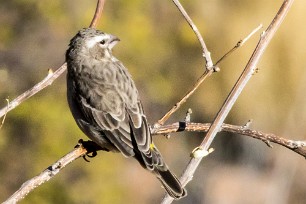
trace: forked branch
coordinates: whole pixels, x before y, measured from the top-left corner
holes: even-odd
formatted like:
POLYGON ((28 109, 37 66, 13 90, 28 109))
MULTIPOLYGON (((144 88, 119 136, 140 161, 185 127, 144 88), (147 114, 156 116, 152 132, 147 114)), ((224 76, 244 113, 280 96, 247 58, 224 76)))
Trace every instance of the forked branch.
MULTIPOLYGON (((218 68, 216 68, 217 63, 213 71, 213 69, 209 70, 207 68, 190 90, 170 109, 158 122, 154 124, 154 127, 157 127, 164 124, 170 117, 170 116, 180 108, 194 93, 200 86, 213 72, 218 70, 218 68)), ((229 51, 224 55, 217 61, 218 65, 222 61, 237 49, 244 45, 246 41, 258 31, 262 26, 263 25, 260 25, 252 31, 248 36, 243 39, 238 41, 236 45, 229 51)), ((194 26, 191 27, 194 28, 194 26)))
MULTIPOLYGON (((244 88, 253 74, 260 59, 271 40, 283 21, 292 5, 293 0, 284 0, 282 5, 266 31, 262 33, 260 40, 244 70, 231 91, 228 96, 221 108, 217 114, 204 139, 198 148, 199 150, 203 151, 207 151, 210 146, 216 135, 221 129, 221 127, 225 119, 244 88)), ((203 157, 197 157, 190 160, 180 179, 181 183, 185 185, 191 180, 195 172, 203 157)), ((162 201, 163 204, 170 203, 174 200, 170 196, 166 195, 162 201)))

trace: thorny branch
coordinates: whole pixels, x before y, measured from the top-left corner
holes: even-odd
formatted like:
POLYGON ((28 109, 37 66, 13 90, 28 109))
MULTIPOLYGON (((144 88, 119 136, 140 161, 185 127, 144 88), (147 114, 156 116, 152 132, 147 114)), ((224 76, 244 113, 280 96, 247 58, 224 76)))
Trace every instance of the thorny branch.
MULTIPOLYGON (((231 91, 211 125, 204 139, 198 148, 199 151, 207 151, 210 146, 216 135, 220 130, 223 123, 228 114, 231 109, 249 80, 253 74, 260 59, 269 43, 286 16, 294 0, 284 0, 282 5, 266 31, 263 32, 259 41, 251 57, 244 70, 231 91)), ((191 180, 195 172, 203 157, 199 157, 197 158, 192 158, 189 162, 180 179, 181 183, 185 185, 191 180)), ((170 203, 174 200, 169 195, 165 195, 161 203, 170 203)))
MULTIPOLYGON (((50 166, 40 174, 29 180, 24 183, 11 197, 7 199, 4 203, 15 203, 19 201, 25 197, 29 193, 39 186, 52 178, 62 170, 62 169, 75 160, 81 157, 83 157, 89 154, 97 151, 102 149, 97 148, 93 142, 89 141, 86 142, 80 141, 73 151, 67 154, 63 157, 50 166)), ((306 158, 306 141, 296 141, 283 138, 270 133, 266 133, 246 128, 245 126, 238 126, 227 124, 223 124, 221 131, 229 132, 239 134, 258 139, 266 143, 273 143, 281 145, 297 153, 306 158)), ((151 129, 152 135, 162 135, 171 133, 184 131, 199 132, 207 132, 211 124, 209 123, 198 123, 182 122, 179 122, 168 125, 160 126, 161 127, 151 129)))

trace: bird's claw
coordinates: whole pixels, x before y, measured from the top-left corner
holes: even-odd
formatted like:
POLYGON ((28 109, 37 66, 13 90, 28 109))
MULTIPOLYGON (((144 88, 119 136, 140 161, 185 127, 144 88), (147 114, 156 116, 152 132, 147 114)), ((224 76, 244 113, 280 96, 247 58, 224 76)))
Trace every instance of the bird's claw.
POLYGON ((81 146, 87 150, 87 152, 83 157, 83 159, 87 162, 91 162, 86 158, 89 157, 87 158, 92 158, 96 156, 97 156, 97 152, 98 150, 109 151, 106 149, 102 148, 94 142, 92 141, 84 141, 81 139, 77 142, 79 143, 75 146, 77 147, 81 146))

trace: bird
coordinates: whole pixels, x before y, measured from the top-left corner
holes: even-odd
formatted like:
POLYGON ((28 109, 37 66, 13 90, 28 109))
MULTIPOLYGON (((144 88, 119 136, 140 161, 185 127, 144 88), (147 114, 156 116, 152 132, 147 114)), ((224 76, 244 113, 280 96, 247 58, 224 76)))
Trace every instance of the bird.
POLYGON ((175 199, 179 199, 187 195, 187 191, 182 186, 180 182, 174 174, 170 171, 161 154, 153 142, 146 116, 144 113, 138 91, 130 74, 123 64, 112 53, 112 49, 121 39, 111 34, 105 33, 94 28, 82 28, 70 41, 69 46, 66 52, 67 72, 67 97, 69 106, 76 123, 83 132, 87 136, 104 150, 111 152, 121 152, 123 156, 135 158, 139 162, 142 167, 155 174, 168 194, 175 199))

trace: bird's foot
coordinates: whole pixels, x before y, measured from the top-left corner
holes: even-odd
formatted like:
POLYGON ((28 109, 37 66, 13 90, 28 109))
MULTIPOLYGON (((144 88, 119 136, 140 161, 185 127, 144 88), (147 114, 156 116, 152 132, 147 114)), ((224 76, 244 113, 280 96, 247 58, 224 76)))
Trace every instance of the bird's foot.
POLYGON ((83 141, 85 140, 81 139, 78 141, 78 145, 75 147, 81 146, 87 150, 87 152, 83 157, 83 158, 86 162, 90 162, 87 158, 87 157, 92 158, 96 156, 97 156, 97 151, 101 150, 105 151, 109 151, 108 150, 101 147, 99 145, 92 141, 88 140, 89 141, 83 141))

